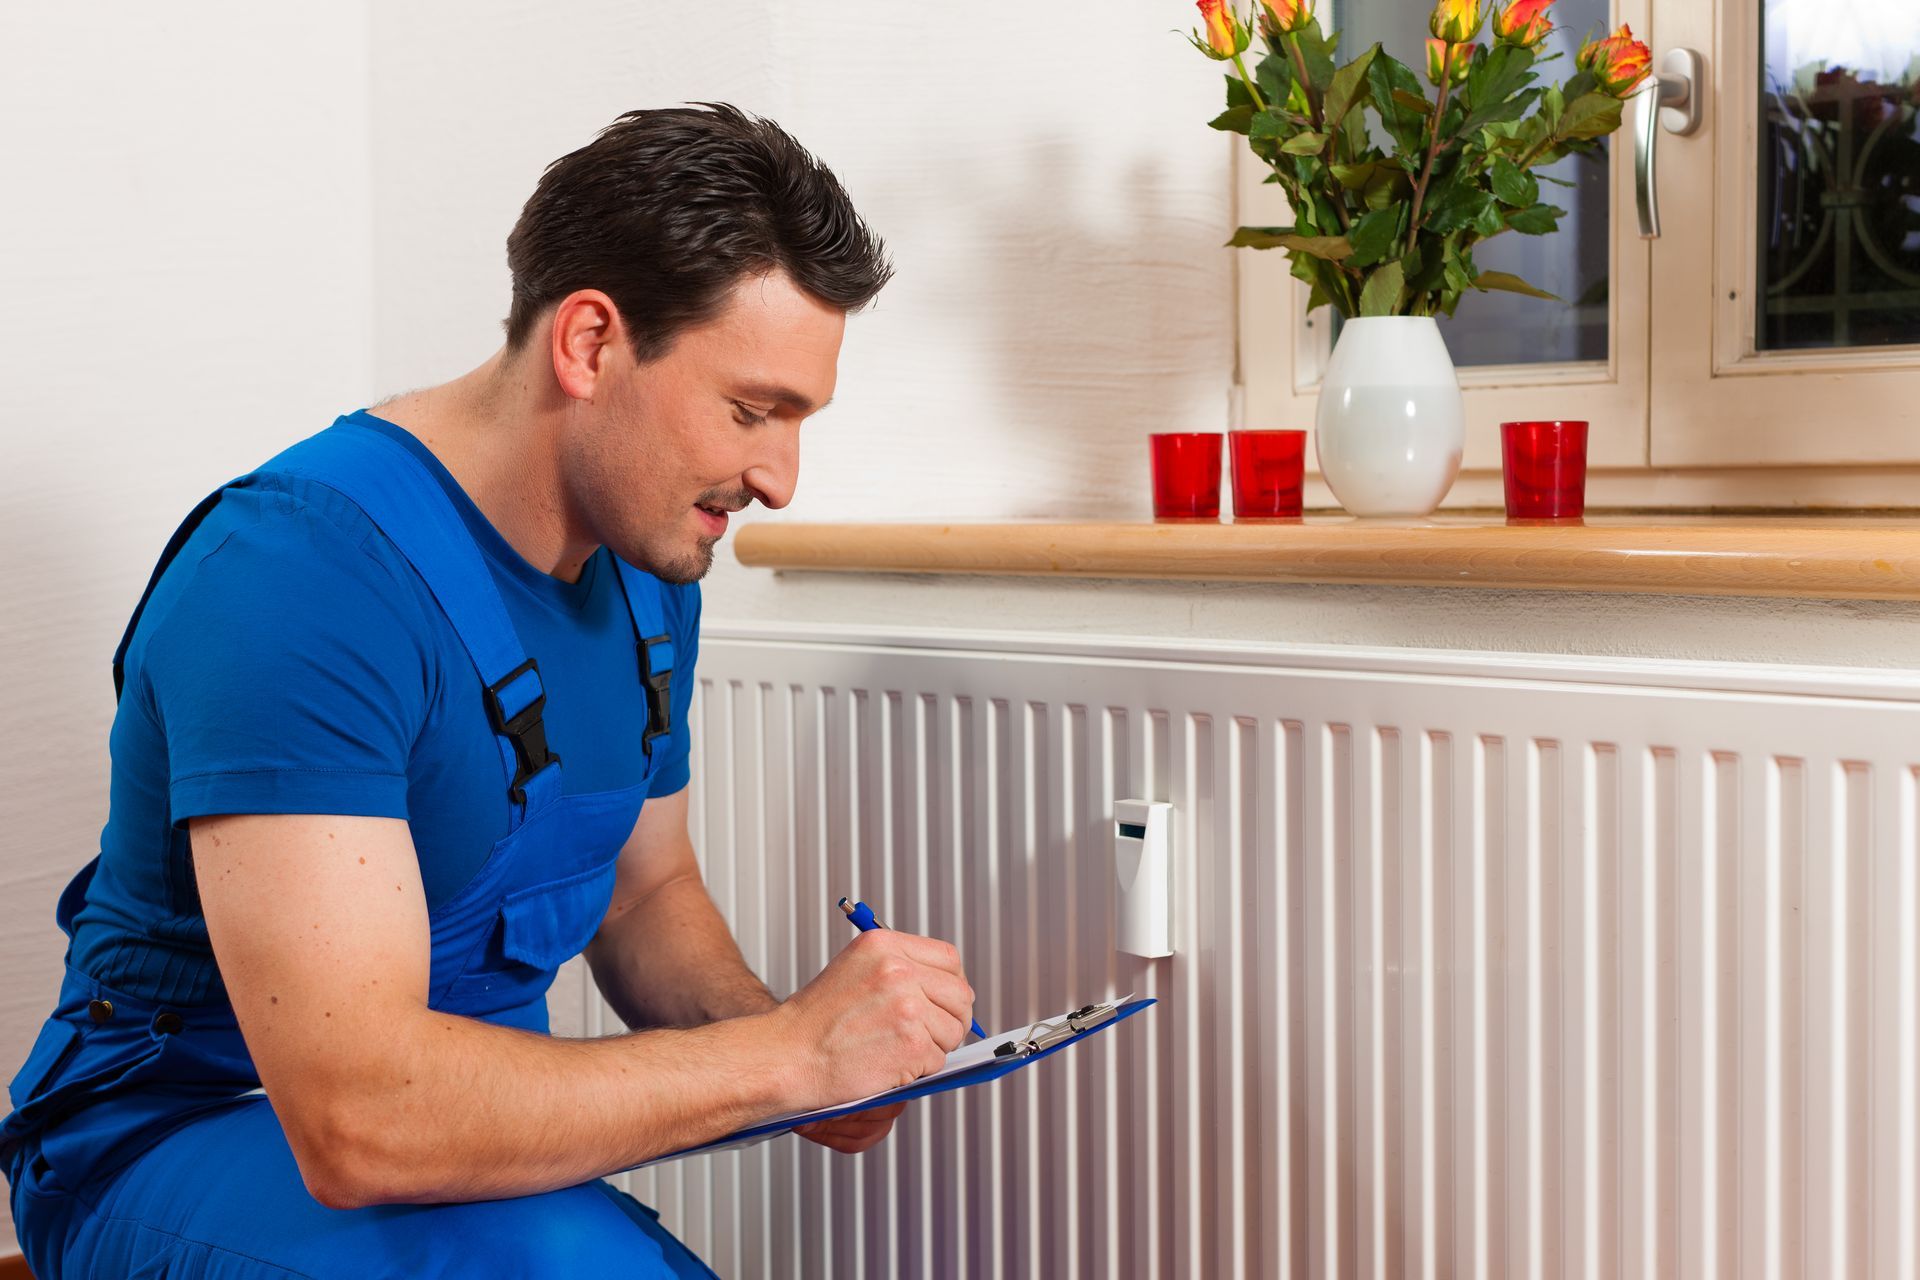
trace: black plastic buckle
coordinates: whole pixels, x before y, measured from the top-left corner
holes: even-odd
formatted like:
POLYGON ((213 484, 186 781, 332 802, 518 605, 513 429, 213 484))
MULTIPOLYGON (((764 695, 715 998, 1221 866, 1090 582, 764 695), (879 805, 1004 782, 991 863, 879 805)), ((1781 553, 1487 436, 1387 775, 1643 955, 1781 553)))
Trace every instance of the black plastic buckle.
POLYGON ((648 722, 643 737, 643 750, 650 758, 652 741, 667 735, 671 733, 671 681, 673 672, 671 666, 656 673, 652 668, 652 650, 654 646, 671 643, 670 636, 662 635, 640 641, 637 645, 641 683, 647 706, 648 722))
POLYGON ((531 671, 538 677, 537 661, 529 659, 486 690, 486 704, 489 717, 495 731, 509 738, 515 752, 516 770, 510 788, 510 798, 514 804, 526 803, 524 783, 550 764, 561 764, 560 758, 549 750, 542 716, 545 702, 544 683, 539 694, 523 709, 510 718, 506 717, 499 693, 524 673, 531 671))

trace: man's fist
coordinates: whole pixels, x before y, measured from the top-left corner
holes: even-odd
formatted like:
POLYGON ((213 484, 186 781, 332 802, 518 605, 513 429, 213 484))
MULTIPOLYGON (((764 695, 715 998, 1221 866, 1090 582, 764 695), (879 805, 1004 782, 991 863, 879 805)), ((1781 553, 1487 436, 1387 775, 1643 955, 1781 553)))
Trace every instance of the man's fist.
POLYGON ((892 930, 872 930, 856 936, 811 983, 793 995, 777 1013, 788 1021, 796 1054, 798 1108, 809 1109, 853 1101, 900 1086, 941 1068, 947 1054, 964 1042, 971 1020, 974 993, 964 977, 957 951, 945 942, 892 930))

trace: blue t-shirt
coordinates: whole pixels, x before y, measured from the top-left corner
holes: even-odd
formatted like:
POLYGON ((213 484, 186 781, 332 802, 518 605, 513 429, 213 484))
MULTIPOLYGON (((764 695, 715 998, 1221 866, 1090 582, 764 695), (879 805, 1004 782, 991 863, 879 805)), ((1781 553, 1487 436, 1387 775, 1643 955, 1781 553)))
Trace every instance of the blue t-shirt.
MULTIPOLYGON (((127 650, 124 687, 111 732, 111 806, 94 883, 76 919, 70 964, 109 986, 155 1002, 193 1005, 222 995, 193 876, 187 818, 229 813, 308 813, 390 817, 408 820, 430 908, 450 898, 472 877, 510 823, 506 781, 474 664, 419 575, 360 509, 326 485, 264 474, 227 490, 158 582, 127 650)), ((433 454, 407 431, 364 412, 352 416, 417 454, 446 489, 483 554, 525 651, 538 661, 547 697, 543 717, 567 795, 635 787, 648 775, 641 735, 647 721, 632 624, 611 552, 596 550, 574 584, 535 569, 500 535, 433 454)), ((673 795, 689 782, 689 715, 700 606, 698 586, 658 585, 675 652, 671 736, 657 740, 649 796, 673 795)))

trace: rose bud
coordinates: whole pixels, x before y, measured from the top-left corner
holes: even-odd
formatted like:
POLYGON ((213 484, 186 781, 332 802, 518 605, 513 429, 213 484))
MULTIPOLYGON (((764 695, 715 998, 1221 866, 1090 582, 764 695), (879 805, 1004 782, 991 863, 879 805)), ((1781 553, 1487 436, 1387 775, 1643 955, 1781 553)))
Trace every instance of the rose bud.
POLYGON ((1430 18, 1430 30, 1434 38, 1453 44, 1467 43, 1480 31, 1484 17, 1481 0, 1438 0, 1430 18))
POLYGON ((1262 0, 1266 13, 1266 22, 1269 32, 1276 34, 1286 34, 1303 30, 1313 19, 1314 0, 1262 0))
POLYGON ((1555 0, 1514 0, 1493 21, 1493 32, 1504 42, 1515 46, 1531 48, 1539 44, 1554 27, 1546 12, 1555 0))

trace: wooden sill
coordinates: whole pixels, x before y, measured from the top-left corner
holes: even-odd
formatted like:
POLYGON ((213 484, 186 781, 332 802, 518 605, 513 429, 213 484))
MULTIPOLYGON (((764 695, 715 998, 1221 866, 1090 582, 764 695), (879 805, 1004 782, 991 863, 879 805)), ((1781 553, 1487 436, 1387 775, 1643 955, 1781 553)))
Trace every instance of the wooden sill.
POLYGON ((1910 517, 1594 516, 1581 524, 1510 526, 1495 516, 1443 515, 1426 522, 1382 522, 1318 515, 1294 523, 884 523, 851 524, 755 523, 740 530, 734 548, 743 565, 784 570, 1466 587, 1672 594, 1903 600, 1920 598, 1920 519, 1910 517))

